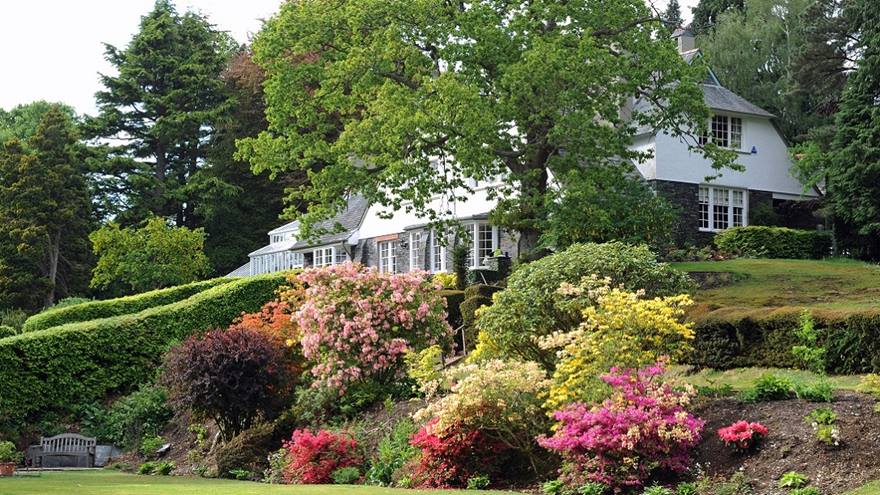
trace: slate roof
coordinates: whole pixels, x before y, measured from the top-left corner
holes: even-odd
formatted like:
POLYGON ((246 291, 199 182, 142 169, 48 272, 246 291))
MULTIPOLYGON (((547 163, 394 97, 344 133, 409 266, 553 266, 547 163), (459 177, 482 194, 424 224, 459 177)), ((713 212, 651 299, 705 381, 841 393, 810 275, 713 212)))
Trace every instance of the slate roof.
POLYGON ((228 277, 242 277, 250 275, 250 260, 248 262, 241 266, 237 268, 225 276, 228 277))
POLYGON ((724 87, 719 86, 704 84, 703 89, 704 99, 707 106, 712 109, 737 113, 755 115, 770 118, 775 116, 724 87))
POLYGON ((249 256, 255 256, 268 254, 290 250, 296 244, 297 240, 286 240, 284 241, 270 244, 259 249, 253 252, 249 253, 249 256))
POLYGON ((299 221, 292 221, 268 232, 269 235, 283 233, 293 231, 299 231, 299 221))
POLYGON ((302 239, 295 241, 288 249, 294 250, 332 244, 347 240, 354 233, 358 230, 361 224, 369 206, 368 201, 363 196, 357 195, 349 198, 346 209, 336 216, 330 219, 319 222, 314 226, 314 230, 319 231, 324 230, 330 232, 315 239, 306 240, 302 239), (337 225, 341 226, 342 230, 337 232, 336 229, 337 225))

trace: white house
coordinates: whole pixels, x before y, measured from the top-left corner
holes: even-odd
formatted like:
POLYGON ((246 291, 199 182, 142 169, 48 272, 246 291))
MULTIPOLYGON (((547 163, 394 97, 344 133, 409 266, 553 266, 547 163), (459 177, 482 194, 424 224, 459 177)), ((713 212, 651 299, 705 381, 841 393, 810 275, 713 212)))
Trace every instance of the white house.
MULTIPOLYGON (((713 233, 730 227, 748 225, 751 210, 762 204, 771 209, 783 203, 813 197, 790 173, 791 164, 786 141, 772 121, 774 116, 723 87, 715 74, 711 72, 702 86, 705 102, 712 112, 707 139, 738 153, 738 162, 744 166, 744 171, 724 170, 720 178, 707 182, 706 178, 717 174, 709 162, 680 139, 648 129, 640 129, 631 145, 636 149, 651 152, 652 158, 635 165, 641 175, 660 194, 678 206, 681 212, 677 235, 684 242, 705 242, 713 233)), ((428 228, 428 221, 402 209, 385 218, 381 206, 366 204, 363 198, 350 198, 347 210, 335 218, 324 222, 322 226, 342 225, 344 231, 309 242, 298 239, 298 222, 292 222, 269 232, 269 245, 250 254, 249 262, 229 275, 236 276, 271 272, 301 267, 320 266, 352 260, 390 272, 422 269, 434 272, 445 272, 451 269, 450 255, 438 235, 428 228)), ((469 265, 476 268, 497 250, 517 257, 515 235, 490 224, 487 216, 496 204, 487 194, 494 184, 478 184, 465 201, 447 203, 441 198, 434 198, 436 211, 450 211, 469 233, 469 265)), ((682 56, 689 62, 701 57, 691 34, 684 29, 676 32, 682 56)))

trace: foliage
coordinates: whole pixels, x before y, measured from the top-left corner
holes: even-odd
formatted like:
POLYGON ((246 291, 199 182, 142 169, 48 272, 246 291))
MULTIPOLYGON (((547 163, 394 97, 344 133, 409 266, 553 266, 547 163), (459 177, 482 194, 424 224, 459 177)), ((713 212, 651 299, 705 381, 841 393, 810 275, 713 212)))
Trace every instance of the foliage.
POLYGON ((737 472, 728 479, 716 479, 705 477, 698 480, 697 485, 697 493, 701 495, 750 495, 754 493, 746 476, 741 472, 737 472))
POLYGON ((280 405, 289 379, 283 353, 277 342, 262 332, 233 326, 227 330, 210 331, 201 336, 193 335, 169 352, 165 362, 165 373, 163 379, 169 390, 170 397, 176 408, 193 412, 197 417, 209 418, 215 421, 223 438, 228 440, 253 425, 257 419, 270 417, 280 405))
POLYGON ((23 331, 32 332, 66 324, 135 313, 151 308, 170 304, 185 299, 210 288, 230 282, 228 278, 218 278, 210 280, 150 291, 130 296, 106 300, 89 301, 72 306, 55 306, 30 317, 24 322, 23 331))
POLYGON ((157 451, 161 448, 165 441, 161 436, 153 434, 145 434, 142 439, 139 446, 138 451, 144 458, 152 458, 157 455, 157 451))
POLYGON ((155 436, 160 434, 171 419, 172 412, 168 405, 168 397, 164 388, 153 385, 142 385, 138 390, 116 401, 107 409, 101 409, 88 421, 84 421, 83 427, 87 434, 97 437, 101 440, 129 449, 135 449, 145 436, 155 436))
POLYGON ((663 19, 669 29, 673 30, 678 27, 683 27, 684 22, 681 16, 681 8, 678 0, 670 0, 663 15, 663 19))
POLYGON ((803 487, 801 488, 797 488, 790 491, 788 495, 822 495, 819 489, 814 487, 803 487))
POLYGON ((576 491, 578 495, 603 495, 608 491, 608 486, 602 483, 588 482, 579 487, 576 491))
POLYGON ((93 301, 93 299, 82 297, 67 297, 58 301, 53 305, 51 309, 58 309, 77 305, 93 301))
POLYGON ((418 459, 418 463, 413 473, 413 480, 416 486, 428 488, 465 487, 471 477, 482 474, 492 476, 500 469, 507 447, 496 440, 488 438, 483 430, 475 429, 458 424, 449 425, 440 432, 433 431, 437 420, 432 420, 412 437, 411 444, 421 450, 421 455, 418 459))
POLYGON ((420 451, 410 444, 410 438, 418 431, 415 425, 410 419, 403 419, 394 425, 393 429, 379 442, 375 456, 370 461, 370 468, 366 474, 367 483, 385 486, 392 486, 393 474, 400 469, 409 461, 417 456, 420 451))
POLYGON ((558 199, 554 200, 549 207, 547 226, 541 238, 543 244, 554 249, 564 249, 576 243, 620 241, 630 244, 647 244, 657 251, 672 244, 678 212, 674 206, 653 190, 651 186, 640 177, 632 163, 622 163, 574 170, 560 180, 564 185, 558 199))
POLYGON ((804 417, 804 421, 813 428, 817 440, 829 447, 840 445, 840 431, 836 424, 838 416, 834 411, 828 408, 817 408, 804 417))
POLYGON ((796 230, 783 227, 753 226, 729 228, 715 235, 714 242, 719 248, 725 251, 745 256, 771 258, 818 259, 829 256, 831 245, 831 233, 824 231, 796 230))
POLYGON ((0 325, 8 326, 18 331, 22 330, 25 325, 28 318, 28 314, 22 310, 18 309, 0 309, 0 325))
POLYGON ((336 469, 332 472, 331 477, 334 484, 354 484, 359 481, 361 477, 361 473, 359 468, 354 466, 349 466, 336 469))
POLYGON ((785 377, 775 375, 767 372, 758 378, 752 388, 742 394, 742 399, 748 402, 769 401, 789 399, 794 388, 794 384, 785 377))
POLYGON ((645 488, 642 493, 642 495, 676 495, 671 489, 658 485, 653 485, 653 486, 645 488))
POLYGON ((553 383, 546 406, 550 410, 557 410, 572 402, 595 402, 603 399, 607 391, 600 376, 613 366, 628 368, 639 368, 656 362, 661 359, 677 361, 687 355, 694 335, 690 324, 685 322, 685 309, 692 303, 687 295, 649 299, 644 298, 641 292, 634 293, 610 287, 607 281, 601 282, 593 278, 587 278, 578 287, 565 283, 559 290, 562 297, 568 299, 574 307, 582 308, 582 321, 578 329, 565 333, 557 333, 542 339, 539 343, 543 349, 556 350, 558 361, 553 376, 553 383))
POLYGON ((420 393, 431 399, 436 393, 441 380, 441 373, 439 370, 441 364, 442 350, 438 345, 433 345, 419 352, 410 352, 405 355, 405 359, 407 367, 407 375, 417 384, 420 393))
POLYGON ((553 414, 560 424, 553 437, 539 439, 540 445, 562 455, 565 463, 561 473, 567 484, 574 486, 580 481, 601 482, 616 490, 642 484, 658 469, 679 472, 687 470, 691 464, 690 452, 699 442, 704 423, 687 410, 694 392, 687 389, 678 392, 671 384, 662 382, 663 366, 659 364, 637 370, 613 370, 602 378, 612 389, 612 395, 599 406, 591 407, 582 403, 574 403, 553 414))
POLYGON ((21 460, 21 453, 17 451, 14 443, 10 441, 0 441, 0 462, 11 462, 16 463, 21 460))
POLYGON ((16 307, 30 310, 51 307, 57 298, 79 293, 86 289, 89 267, 92 262, 87 239, 93 223, 84 147, 79 142, 79 133, 75 121, 61 107, 52 107, 43 114, 34 134, 28 140, 28 151, 18 141, 0 142, 0 307, 16 307))
POLYGON ((11 326, 4 325, 0 325, 0 339, 16 335, 20 332, 11 326))
POLYGON ((644 290, 646 297, 676 295, 687 292, 692 288, 692 283, 686 274, 674 270, 664 263, 660 263, 649 249, 643 246, 631 246, 617 242, 601 244, 576 244, 563 251, 518 267, 508 279, 507 288, 493 296, 494 304, 481 312, 477 325, 480 332, 477 354, 514 358, 538 362, 548 370, 554 369, 555 353, 540 348, 535 341, 541 337, 557 332, 567 332, 577 328, 581 321, 581 308, 559 306, 560 300, 558 290, 563 283, 578 284, 585 277, 595 275, 601 279, 607 277, 613 286, 621 285, 628 290, 644 290))
POLYGON ((811 383, 795 383, 794 388, 795 395, 800 399, 815 402, 832 402, 833 398, 833 388, 830 382, 825 379, 821 379, 811 383))
MULTIPOLYGON (((766 307, 741 310, 726 308, 706 316, 696 318, 694 347, 696 351, 689 360, 691 364, 721 369, 744 367, 797 367, 799 362, 791 352, 792 347, 798 344, 791 329, 797 327, 802 309, 795 307, 766 307)), ((825 348, 826 372, 834 374, 856 374, 880 371, 880 342, 877 338, 876 330, 880 317, 873 309, 856 309, 837 311, 811 310, 816 326, 822 329, 820 345, 825 348)))
MULTIPOLYGON (((542 410, 542 406, 549 383, 544 372, 537 363, 511 361, 491 360, 482 363, 453 367, 444 373, 445 382, 452 384, 450 393, 415 413, 416 420, 431 421, 430 433, 440 439, 455 437, 457 432, 477 431, 484 438, 526 458, 535 474, 540 474, 539 457, 536 452, 534 438, 546 432, 549 426, 548 421, 542 410)), ((487 471, 492 467, 487 459, 484 464, 487 471)), ((463 467, 459 470, 466 471, 473 467, 463 467)), ((449 480, 440 484, 453 483, 449 480)), ((492 475, 491 471, 482 473, 492 475)))
POLYGON ((142 228, 122 228, 113 222, 90 235, 94 253, 98 258, 91 283, 92 287, 115 291, 134 293, 193 282, 209 273, 209 262, 203 251, 205 236, 204 230, 200 228, 191 230, 185 227, 172 227, 161 217, 151 217, 142 228))
MULTIPOLYGON (((295 308, 301 303, 301 299, 293 294, 299 292, 289 287, 284 285, 282 297, 285 301, 268 301, 258 312, 250 313, 244 313, 233 323, 232 328, 239 328, 257 331, 272 339, 280 349, 283 349, 288 370, 291 377, 299 376, 303 373, 304 363, 300 345, 301 333, 294 319, 295 308), (291 307, 291 303, 298 305, 291 307)), ((289 282, 292 277, 287 277, 289 282)))
POLYGON ((795 330, 795 334, 800 344, 792 347, 792 352, 801 362, 805 369, 818 373, 823 373, 826 367, 825 359, 826 349, 818 345, 819 337, 819 332, 815 327, 815 322, 809 310, 804 310, 801 314, 799 325, 795 330))
POLYGON ((744 6, 744 0, 700 0, 695 8, 692 9, 693 17, 691 28, 696 30, 696 32, 701 33, 712 29, 716 24, 720 15, 727 11, 742 10, 744 6))
POLYGON ((171 474, 171 473, 176 467, 175 463, 171 461, 149 461, 139 465, 138 474, 145 475, 155 475, 166 476, 171 474))
POLYGON ((315 378, 314 386, 332 389, 342 396, 347 386, 359 381, 376 380, 380 383, 388 383, 397 377, 405 354, 410 350, 420 350, 430 345, 446 343, 453 331, 445 319, 445 303, 426 273, 383 274, 359 264, 346 263, 339 265, 309 270, 300 275, 302 282, 307 285, 305 301, 296 314, 296 320, 302 332, 302 352, 312 364, 311 372, 315 378))
POLYGON ((720 439, 728 446, 732 446, 741 451, 746 451, 755 447, 768 434, 769 430, 763 425, 757 422, 738 421, 728 426, 721 428, 716 432, 720 439))
POLYGON ((241 481, 245 481, 253 479, 255 473, 245 469, 239 468, 237 469, 233 469, 227 472, 232 478, 241 481))
POLYGON ((433 281, 441 285, 444 289, 451 290, 455 290, 457 286, 457 275, 454 273, 447 273, 442 272, 433 274, 433 281))
POLYGON ((215 457, 217 472, 224 475, 235 469, 239 468, 257 472, 266 468, 267 453, 280 446, 282 437, 273 424, 261 422, 243 431, 230 440, 223 443, 216 447, 215 457))
POLYGON ((447 290, 445 289, 438 292, 446 301, 447 320, 452 328, 456 329, 463 325, 463 320, 460 308, 460 306, 464 299, 464 292, 457 290, 447 290))
POLYGON ((855 249, 860 249, 860 255, 877 258, 880 235, 880 215, 877 198, 880 176, 875 166, 879 141, 877 131, 880 120, 876 103, 877 96, 880 92, 880 28, 876 21, 880 12, 880 6, 869 0, 854 0, 847 10, 852 15, 852 26, 858 40, 853 52, 858 55, 855 71, 849 75, 835 120, 835 133, 830 152, 828 167, 828 192, 836 218, 852 227, 864 239, 853 243, 855 249))
POLYGON ((36 132, 45 115, 50 111, 58 110, 73 121, 76 117, 76 112, 71 106, 58 102, 49 102, 42 99, 25 104, 19 104, 7 111, 0 108, 0 145, 14 139, 20 141, 26 146, 29 140, 36 132))
POLYGON ((491 482, 488 476, 480 474, 470 477, 467 481, 466 488, 469 490, 482 490, 486 489, 490 486, 491 482))
POLYGON ((91 135, 109 143, 107 151, 111 158, 103 171, 106 186, 122 192, 121 203, 126 207, 116 215, 116 220, 128 226, 154 216, 172 219, 177 226, 194 227, 199 220, 194 211, 199 199, 190 185, 191 179, 203 165, 217 121, 226 110, 229 100, 220 77, 234 43, 227 34, 214 28, 206 18, 195 12, 177 13, 171 0, 157 0, 152 11, 142 17, 138 31, 123 49, 106 44, 105 58, 115 69, 100 77, 103 89, 96 94, 99 115, 87 121, 91 135))
POLYGON ((326 484, 332 481, 331 474, 339 468, 359 466, 362 462, 357 450, 357 442, 346 432, 335 433, 325 430, 320 430, 316 434, 308 430, 299 430, 294 431, 290 441, 285 443, 285 447, 288 451, 289 462, 284 472, 284 479, 286 483, 306 484, 326 484))
POLYGON ((807 484, 808 480, 805 476, 799 473, 792 471, 790 471, 783 474, 780 478, 778 484, 778 488, 787 488, 791 489, 800 488, 807 484))
POLYGON ((108 394, 131 390, 154 375, 164 353, 172 342, 179 341, 196 332, 227 325, 242 312, 254 311, 273 296, 274 291, 284 281, 280 275, 268 275, 239 280, 203 291, 185 300, 133 314, 63 325, 42 331, 29 333, 0 341, 0 422, 0 432, 26 425, 38 425, 42 419, 57 414, 68 414, 83 406, 100 400, 108 394), (52 363, 53 380, 45 380, 45 363, 52 363))
POLYGON ((452 247, 451 254, 452 269, 455 276, 456 284, 454 288, 458 290, 463 290, 466 288, 468 281, 468 272, 469 266, 468 259, 470 252, 469 247, 467 242, 459 242, 452 247))
MULTIPOLYGON (((693 129, 704 127, 708 114, 698 88, 704 74, 704 67, 683 62, 663 24, 641 0, 592 0, 570 3, 543 0, 526 10, 519 4, 482 1, 466 6, 435 0, 405 3, 387 0, 368 3, 321 1, 281 5, 280 12, 266 23, 254 42, 255 60, 265 69, 268 129, 256 138, 239 141, 239 155, 250 160, 255 171, 309 170, 312 187, 291 190, 292 198, 312 205, 300 222, 307 237, 315 223, 340 211, 349 193, 361 193, 369 202, 393 209, 406 202, 414 212, 435 222, 450 217, 449 207, 436 207, 434 197, 465 197, 473 191, 467 178, 482 182, 502 178, 490 193, 502 200, 494 213, 497 224, 520 232, 519 252, 530 253, 536 247, 550 203, 558 196, 547 177, 562 177, 586 163, 596 166, 646 158, 629 146, 638 126, 661 129, 676 137, 689 137, 693 129), (619 111, 633 96, 644 96, 658 105, 629 106, 630 112, 619 111)), ((719 167, 730 166, 734 157, 715 146, 699 149, 719 167)))
POLYGON ((880 375, 869 373, 861 378, 857 389, 858 391, 872 396, 876 399, 880 399, 880 375))
POLYGON ((264 471, 262 481, 266 483, 275 484, 279 484, 283 483, 283 474, 287 464, 287 450, 283 448, 270 453, 267 459, 268 463, 268 467, 264 471))

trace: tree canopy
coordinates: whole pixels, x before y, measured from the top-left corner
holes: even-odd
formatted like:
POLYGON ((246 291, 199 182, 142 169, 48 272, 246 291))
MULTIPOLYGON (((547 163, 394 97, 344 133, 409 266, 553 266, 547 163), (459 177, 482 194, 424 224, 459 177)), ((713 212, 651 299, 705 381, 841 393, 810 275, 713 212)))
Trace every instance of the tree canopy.
POLYGON ((123 228, 113 222, 90 234, 94 253, 98 258, 90 286, 113 294, 142 292, 155 289, 188 283, 204 277, 210 270, 208 260, 203 251, 205 238, 204 230, 170 226, 163 218, 152 217, 140 228, 131 227, 123 228))
MULTIPOLYGON (((469 179, 484 182, 500 177, 503 183, 491 192, 501 201, 494 214, 497 222, 520 233, 520 252, 527 253, 538 245, 556 189, 549 187, 551 176, 561 177, 587 166, 604 166, 613 162, 645 158, 629 146, 638 126, 664 129, 679 137, 704 126, 708 116, 698 84, 704 77, 703 67, 687 65, 680 57, 661 20, 640 0, 582 0, 563 3, 543 0, 522 4, 486 0, 452 3, 435 0, 302 0, 283 3, 280 12, 267 22, 254 41, 255 60, 265 69, 268 129, 255 138, 239 141, 239 153, 258 171, 308 170, 311 186, 293 191, 291 198, 312 204, 301 220, 305 234, 314 223, 343 209, 347 195, 358 193, 385 207, 412 209, 436 223, 451 212, 427 208, 433 197, 462 198, 471 192, 469 179), (644 98, 654 105, 632 107, 633 97, 644 98)), ((711 146, 704 150, 720 168, 730 163, 730 156, 711 146)))

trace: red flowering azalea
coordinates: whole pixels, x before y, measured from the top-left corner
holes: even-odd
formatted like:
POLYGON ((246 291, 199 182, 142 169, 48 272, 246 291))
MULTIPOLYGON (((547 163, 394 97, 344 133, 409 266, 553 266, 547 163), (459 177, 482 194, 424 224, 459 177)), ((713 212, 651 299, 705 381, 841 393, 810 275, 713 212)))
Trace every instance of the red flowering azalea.
POLYGON ((286 483, 305 484, 323 484, 332 482, 331 474, 339 468, 358 466, 363 462, 357 451, 357 443, 348 433, 336 433, 325 430, 320 430, 315 434, 308 430, 295 430, 290 441, 285 443, 284 447, 288 450, 288 463, 283 472, 283 478, 286 483))
POLYGON ((760 423, 756 422, 738 421, 726 427, 720 428, 717 433, 723 442, 728 446, 732 445, 741 450, 748 450, 753 447, 768 434, 768 428, 760 423))

